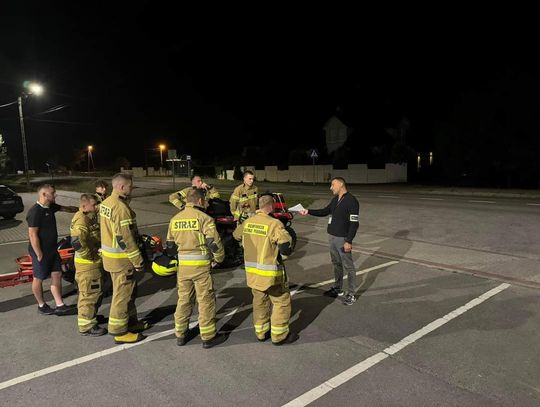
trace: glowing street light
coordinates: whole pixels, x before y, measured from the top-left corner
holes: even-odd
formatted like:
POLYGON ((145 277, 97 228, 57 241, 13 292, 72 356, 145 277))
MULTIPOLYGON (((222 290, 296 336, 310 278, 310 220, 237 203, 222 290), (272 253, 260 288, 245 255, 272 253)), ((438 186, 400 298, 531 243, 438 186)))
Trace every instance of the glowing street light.
POLYGON ((39 96, 43 94, 44 90, 43 86, 38 83, 33 82, 28 85, 28 87, 29 93, 34 95, 39 96))

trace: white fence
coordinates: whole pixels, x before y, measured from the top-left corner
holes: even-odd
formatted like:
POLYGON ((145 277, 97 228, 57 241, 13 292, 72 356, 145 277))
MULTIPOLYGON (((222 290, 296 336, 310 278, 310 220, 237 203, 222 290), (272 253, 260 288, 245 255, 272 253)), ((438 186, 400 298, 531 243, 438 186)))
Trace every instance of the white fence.
MULTIPOLYGON (((407 164, 393 164, 387 163, 384 169, 368 169, 367 164, 350 164, 347 169, 333 169, 332 165, 321 165, 289 166, 289 170, 278 170, 277 166, 266 166, 264 170, 257 170, 252 166, 244 166, 243 170, 251 169, 255 174, 257 179, 275 182, 303 182, 310 183, 314 182, 322 183, 327 182, 334 177, 342 177, 349 183, 367 184, 370 183, 407 183, 407 164)), ((233 179, 234 170, 226 170, 226 179, 233 179)))

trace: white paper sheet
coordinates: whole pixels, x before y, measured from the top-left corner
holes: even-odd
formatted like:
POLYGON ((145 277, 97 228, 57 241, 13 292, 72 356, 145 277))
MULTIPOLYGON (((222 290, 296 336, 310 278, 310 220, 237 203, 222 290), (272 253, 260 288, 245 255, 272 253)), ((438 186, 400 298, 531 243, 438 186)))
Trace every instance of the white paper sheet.
POLYGON ((304 210, 305 208, 301 205, 303 204, 298 204, 294 206, 289 208, 288 210, 291 212, 300 212, 304 210))

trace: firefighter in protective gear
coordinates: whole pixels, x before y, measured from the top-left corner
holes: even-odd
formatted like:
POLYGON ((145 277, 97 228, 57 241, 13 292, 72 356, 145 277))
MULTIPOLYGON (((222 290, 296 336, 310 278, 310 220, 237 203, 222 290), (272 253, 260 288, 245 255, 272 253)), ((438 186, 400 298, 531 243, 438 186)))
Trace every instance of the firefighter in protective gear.
POLYGON ((97 209, 95 213, 95 215, 97 219, 97 223, 99 224, 99 206, 107 197, 107 193, 106 193, 108 185, 104 180, 98 180, 95 184, 95 191, 94 196, 96 200, 97 204, 97 209))
POLYGON ((220 194, 217 189, 213 186, 205 183, 200 176, 194 175, 191 179, 192 186, 183 189, 174 193, 169 196, 169 202, 171 203, 179 209, 182 209, 186 204, 186 198, 187 194, 190 190, 197 189, 203 189, 205 193, 205 202, 207 202, 211 199, 220 198, 220 194))
POLYGON ((78 308, 78 324, 79 332, 84 336, 100 336, 107 333, 106 329, 99 327, 96 318, 97 308, 102 296, 102 279, 103 275, 102 262, 99 252, 100 246, 100 231, 95 215, 97 202, 94 196, 89 194, 82 194, 80 200, 80 210, 73 216, 70 227, 71 242, 75 251, 74 260, 76 270, 75 279, 78 285, 79 293, 77 308, 78 308))
POLYGON ((175 316, 175 329, 178 345, 182 346, 187 342, 189 334, 189 322, 192 312, 192 298, 195 293, 199 308, 199 329, 204 348, 211 348, 226 339, 221 335, 216 335, 215 308, 215 295, 212 277, 210 273, 212 260, 220 264, 224 259, 224 250, 213 219, 203 212, 204 203, 204 192, 200 189, 194 189, 188 192, 186 206, 176 215, 172 218, 169 225, 166 246, 166 250, 169 255, 178 254, 178 272, 177 276, 178 300, 175 316))
POLYGON ((246 170, 244 173, 243 183, 235 188, 230 198, 230 209, 235 219, 240 224, 249 217, 255 214, 257 208, 258 190, 257 186, 254 186, 254 175, 252 171, 246 170))
POLYGON ((109 272, 112 280, 113 290, 108 328, 110 334, 115 336, 115 343, 135 343, 145 338, 138 332, 150 327, 146 322, 137 320, 137 313, 135 305, 136 287, 137 283, 135 273, 144 271, 144 262, 137 243, 137 234, 136 215, 127 203, 133 187, 132 175, 126 174, 116 174, 112 179, 113 193, 101 203, 100 209, 101 251, 104 269, 109 272))
POLYGON ((101 204, 107 197, 107 191, 108 183, 103 180, 97 180, 95 184, 95 196, 97 200, 98 208, 99 210, 99 204, 101 204))
POLYGON ((259 198, 259 209, 256 214, 237 227, 233 234, 234 238, 243 242, 247 285, 252 289, 253 299, 253 316, 255 333, 259 341, 265 341, 270 335, 273 344, 280 345, 294 341, 298 336, 289 332, 289 321, 291 313, 291 300, 286 273, 283 264, 283 258, 290 255, 292 238, 286 230, 282 222, 269 215, 272 211, 274 202, 272 196, 264 195, 259 198))

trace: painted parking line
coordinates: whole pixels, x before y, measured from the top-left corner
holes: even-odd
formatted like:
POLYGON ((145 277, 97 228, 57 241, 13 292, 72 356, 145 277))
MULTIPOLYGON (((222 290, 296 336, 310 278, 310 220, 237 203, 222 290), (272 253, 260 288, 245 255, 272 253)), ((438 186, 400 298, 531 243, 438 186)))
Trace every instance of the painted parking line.
POLYGON ((528 203, 525 205, 532 206, 540 206, 540 203, 528 203))
POLYGON ((388 198, 397 199, 401 198, 399 196, 387 195, 379 195, 376 197, 383 198, 388 198))
POLYGON ((496 204, 496 201, 492 201, 476 200, 468 200, 468 202, 473 203, 481 203, 492 204, 496 204))
MULTIPOLYGON (((368 273, 375 270, 388 267, 399 263, 398 261, 391 261, 376 266, 361 270, 357 271, 356 276, 368 273)), ((330 279, 319 283, 313 284, 306 286, 309 288, 315 288, 329 284, 335 281, 334 279, 330 279)), ((344 280, 348 278, 347 277, 346 274, 343 278, 344 280)))
MULTIPOLYGON (((83 364, 90 361, 141 345, 164 337, 175 333, 175 329, 171 329, 151 335, 150 335, 142 341, 134 344, 117 345, 114 347, 100 351, 46 368, 5 381, 0 384, 0 390, 56 372, 75 366, 83 364)), ((227 313, 224 317, 231 317, 238 312, 246 311, 252 308, 252 304, 248 304, 242 307, 238 307, 227 313)), ((388 263, 395 264, 399 262, 394 261, 366 269, 357 271, 357 275, 392 265, 388 263)), ((309 286, 311 288, 331 283, 335 280, 329 280, 309 286)), ((196 321, 189 324, 191 330, 199 324, 196 321)), ((293 295, 301 292, 302 284, 293 293, 293 295)), ((227 283, 216 295, 228 287, 227 283)))
POLYGON ((439 198, 428 198, 422 197, 417 199, 422 200, 437 201, 442 201, 445 199, 439 198))
MULTIPOLYGON (((145 225, 141 225, 137 228, 140 229, 158 227, 169 225, 169 222, 160 222, 162 223, 157 223, 145 225)), ((15 244, 27 243, 30 241, 27 239, 23 240, 13 241, 8 242, 0 243, 0 246, 14 245, 15 244)), ((59 239, 64 237, 68 235, 59 235, 59 239)))
POLYGON ((282 407, 298 407, 307 406, 339 386, 347 382, 368 369, 400 351, 430 333, 473 308, 510 287, 510 284, 504 283, 496 287, 477 297, 460 307, 427 325, 396 343, 388 347, 382 351, 368 358, 346 370, 296 398, 282 407))

